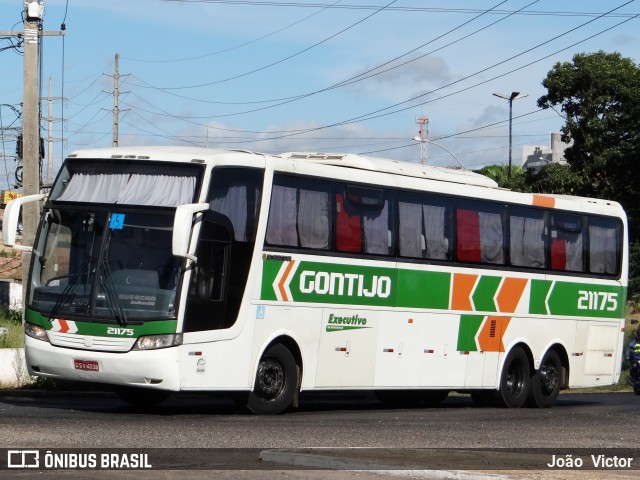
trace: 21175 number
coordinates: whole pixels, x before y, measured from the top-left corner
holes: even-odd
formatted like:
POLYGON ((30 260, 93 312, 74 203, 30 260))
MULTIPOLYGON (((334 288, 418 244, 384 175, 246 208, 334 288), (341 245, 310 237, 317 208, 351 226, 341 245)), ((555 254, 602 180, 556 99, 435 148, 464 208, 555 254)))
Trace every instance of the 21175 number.
POLYGON ((603 292, 580 290, 577 307, 580 310, 616 311, 618 308, 618 293, 612 292, 603 292))

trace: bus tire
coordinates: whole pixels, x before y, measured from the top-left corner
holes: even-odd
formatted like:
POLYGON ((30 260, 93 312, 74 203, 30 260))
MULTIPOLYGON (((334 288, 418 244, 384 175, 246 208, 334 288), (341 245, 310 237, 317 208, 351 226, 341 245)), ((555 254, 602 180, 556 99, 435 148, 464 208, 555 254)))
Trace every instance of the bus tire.
POLYGON ((279 343, 270 347, 263 355, 259 363, 253 391, 248 394, 247 401, 247 409, 255 414, 279 414, 292 404, 298 387, 298 369, 294 357, 286 347, 279 343))
POLYGON ((523 406, 528 398, 531 386, 531 380, 529 362, 527 355, 521 347, 514 347, 508 355, 504 363, 500 379, 499 388, 497 392, 496 399, 498 406, 509 408, 519 408, 523 406))
POLYGON ((548 408, 553 406, 559 394, 561 383, 562 367, 560 359, 556 351, 551 350, 546 353, 541 362, 540 366, 532 377, 528 405, 539 408, 548 408))
POLYGON ((116 387, 115 392, 118 397, 126 403, 132 406, 139 407, 153 407, 165 401, 170 395, 169 391, 151 389, 134 387, 116 387))

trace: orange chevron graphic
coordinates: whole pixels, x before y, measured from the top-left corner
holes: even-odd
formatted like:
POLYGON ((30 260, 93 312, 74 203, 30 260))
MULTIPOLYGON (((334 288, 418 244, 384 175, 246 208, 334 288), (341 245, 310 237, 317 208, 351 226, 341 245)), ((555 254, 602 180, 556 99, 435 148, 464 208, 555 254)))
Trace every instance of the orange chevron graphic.
POLYGON ((290 301, 287 295, 285 286, 288 277, 294 265, 295 260, 290 260, 278 284, 278 289, 281 295, 283 301, 290 301))
POLYGON ((63 319, 59 319, 60 329, 59 331, 62 333, 65 333, 69 331, 69 325, 68 325, 66 320, 63 319))
POLYGON ((471 303, 470 297, 478 277, 477 275, 467 274, 454 274, 453 279, 453 287, 451 307, 454 310, 474 311, 473 307, 471 303))
POLYGON ((499 312, 514 313, 525 289, 529 280, 521 278, 505 278, 496 298, 498 309, 499 312))
POLYGON ((479 349, 482 351, 491 352, 504 352, 503 336, 511 319, 511 317, 488 316, 486 319, 478 336, 479 349))

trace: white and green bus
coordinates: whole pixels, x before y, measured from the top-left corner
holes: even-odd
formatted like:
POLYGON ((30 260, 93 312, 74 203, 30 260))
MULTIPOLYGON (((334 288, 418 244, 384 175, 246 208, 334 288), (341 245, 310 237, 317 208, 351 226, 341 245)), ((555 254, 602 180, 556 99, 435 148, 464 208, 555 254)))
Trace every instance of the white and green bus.
POLYGON ((4 243, 14 245, 18 210, 24 202, 43 201, 42 217, 32 251, 25 309, 25 354, 29 372, 38 376, 111 384, 128 403, 158 404, 172 392, 227 392, 255 413, 278 413, 298 404, 299 391, 373 391, 382 401, 437 402, 451 391, 470 393, 476 402, 515 406, 551 407, 561 389, 616 384, 621 368, 628 260, 626 215, 617 203, 597 199, 517 193, 498 188, 494 181, 473 173, 355 155, 295 153, 268 155, 245 151, 160 147, 78 150, 66 159, 48 196, 37 195, 16 199, 5 211, 4 243))

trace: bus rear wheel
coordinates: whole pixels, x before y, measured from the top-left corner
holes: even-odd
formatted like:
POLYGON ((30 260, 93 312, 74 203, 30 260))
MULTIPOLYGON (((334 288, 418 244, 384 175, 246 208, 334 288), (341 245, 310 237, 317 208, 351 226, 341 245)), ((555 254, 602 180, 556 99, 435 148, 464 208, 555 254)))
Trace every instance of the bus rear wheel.
POLYGON ((275 344, 265 352, 260 360, 258 367, 253 391, 247 397, 247 409, 256 414, 278 414, 282 412, 292 403, 298 387, 298 370, 294 357, 286 347, 280 344, 275 344))
POLYGON ((531 387, 531 383, 529 361, 527 355, 521 347, 516 347, 511 350, 506 359, 502 371, 500 379, 499 388, 496 397, 497 405, 509 408, 519 408, 523 406, 528 398, 531 387))
POLYGON ((528 403, 533 407, 546 408, 553 406, 560 392, 562 368, 560 359, 556 351, 551 350, 545 354, 539 368, 532 377, 530 394, 528 403))

